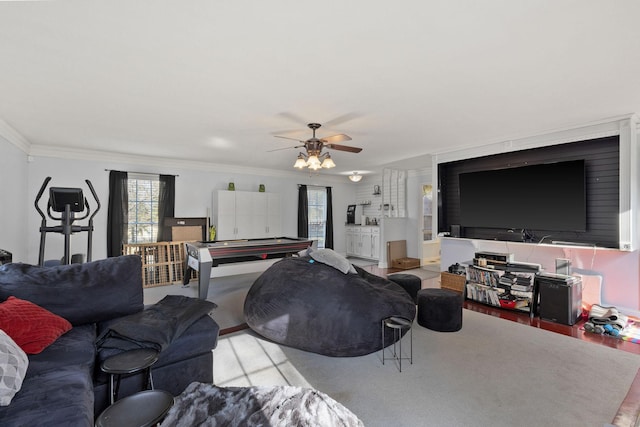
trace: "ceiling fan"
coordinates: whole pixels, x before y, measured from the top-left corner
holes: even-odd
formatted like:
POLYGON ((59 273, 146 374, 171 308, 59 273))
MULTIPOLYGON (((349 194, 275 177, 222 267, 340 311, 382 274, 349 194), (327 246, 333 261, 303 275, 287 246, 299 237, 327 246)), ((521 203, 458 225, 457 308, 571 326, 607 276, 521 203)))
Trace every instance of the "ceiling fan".
POLYGON ((320 128, 322 124, 316 123, 310 123, 307 125, 313 132, 312 138, 305 141, 283 136, 275 135, 275 137, 294 140, 303 144, 287 148, 305 148, 306 153, 300 152, 294 167, 301 169, 305 167, 315 170, 322 168, 331 168, 336 166, 328 152, 322 152, 323 148, 358 153, 363 150, 361 148, 343 145, 338 143, 351 140, 352 138, 345 134, 338 134, 323 138, 316 138, 316 130, 320 128))

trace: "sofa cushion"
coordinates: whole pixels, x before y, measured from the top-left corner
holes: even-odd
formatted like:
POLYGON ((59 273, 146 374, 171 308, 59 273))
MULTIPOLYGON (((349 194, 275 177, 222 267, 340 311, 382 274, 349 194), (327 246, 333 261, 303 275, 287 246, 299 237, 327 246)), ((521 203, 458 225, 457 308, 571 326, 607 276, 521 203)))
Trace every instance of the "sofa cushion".
POLYGON ((27 354, 36 354, 41 352, 45 348, 54 342, 60 336, 71 329, 71 325, 67 320, 48 311, 31 302, 10 296, 6 301, 0 303, 0 329, 4 330, 27 354))
POLYGON ((86 427, 93 426, 94 418, 93 406, 94 402, 93 385, 88 367, 68 365, 55 370, 51 370, 36 376, 28 376, 23 383, 21 390, 17 393, 9 406, 0 407, 0 425, 4 427, 43 426, 63 426, 86 427))
POLYGON ((143 310, 143 294, 141 270, 141 258, 136 255, 126 255, 87 263, 45 267, 19 263, 11 263, 0 266, 0 302, 12 295, 32 302, 68 320, 71 324, 76 325, 96 322, 134 313, 143 310))
POLYGON ((95 363, 96 355, 96 350, 94 345, 95 335, 95 324, 89 324, 74 327, 69 331, 40 353, 29 356, 29 369, 27 373, 27 377, 37 376, 49 371, 72 365, 90 367, 92 370, 95 363))
POLYGON ((28 357, 25 353, 4 331, 0 330, 0 406, 5 406, 9 405, 14 396, 21 388, 29 363, 28 357))

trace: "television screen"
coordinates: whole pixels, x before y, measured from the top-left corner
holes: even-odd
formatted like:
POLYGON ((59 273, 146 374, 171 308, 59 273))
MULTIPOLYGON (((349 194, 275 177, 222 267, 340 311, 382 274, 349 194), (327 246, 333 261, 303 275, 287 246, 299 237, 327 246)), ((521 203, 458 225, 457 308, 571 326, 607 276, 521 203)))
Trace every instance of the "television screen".
POLYGON ((586 231, 586 199, 585 166, 584 160, 577 160, 493 170, 464 173, 459 174, 460 208, 461 226, 466 227, 562 231, 586 231))

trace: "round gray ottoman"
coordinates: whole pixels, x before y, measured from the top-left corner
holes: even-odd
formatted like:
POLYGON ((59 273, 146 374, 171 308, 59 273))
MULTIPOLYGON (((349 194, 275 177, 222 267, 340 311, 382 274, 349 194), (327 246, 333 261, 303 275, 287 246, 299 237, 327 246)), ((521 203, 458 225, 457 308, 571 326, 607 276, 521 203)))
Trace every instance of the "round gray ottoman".
POLYGON ((388 279, 401 286, 411 297, 415 304, 417 302, 417 292, 421 289, 422 283, 422 279, 419 277, 411 274, 401 273, 397 274, 392 274, 387 276, 387 280, 388 279))
POLYGON ((436 288, 429 288, 427 289, 421 289, 417 294, 417 320, 418 324, 431 330, 443 332, 454 332, 460 330, 462 326, 462 311, 463 299, 462 295, 452 290, 436 288))

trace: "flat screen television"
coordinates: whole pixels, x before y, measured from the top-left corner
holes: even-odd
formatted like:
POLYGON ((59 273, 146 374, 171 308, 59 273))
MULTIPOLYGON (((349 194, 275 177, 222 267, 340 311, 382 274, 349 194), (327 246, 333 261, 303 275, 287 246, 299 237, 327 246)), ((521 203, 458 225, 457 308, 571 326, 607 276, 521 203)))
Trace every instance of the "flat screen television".
POLYGON ((586 231, 586 195, 585 164, 584 160, 574 160, 509 168, 463 173, 459 174, 460 208, 460 219, 462 227, 563 231, 586 231))

